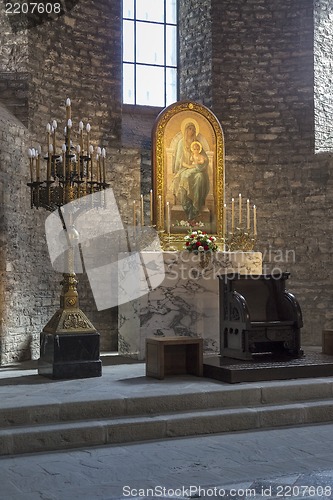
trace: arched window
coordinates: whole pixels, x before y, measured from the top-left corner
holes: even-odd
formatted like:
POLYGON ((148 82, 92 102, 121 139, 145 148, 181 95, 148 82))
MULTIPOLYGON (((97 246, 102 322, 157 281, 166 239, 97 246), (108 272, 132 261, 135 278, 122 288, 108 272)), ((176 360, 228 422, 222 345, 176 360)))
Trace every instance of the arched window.
POLYGON ((177 100, 177 0, 123 0, 123 103, 132 104, 165 107, 177 100))

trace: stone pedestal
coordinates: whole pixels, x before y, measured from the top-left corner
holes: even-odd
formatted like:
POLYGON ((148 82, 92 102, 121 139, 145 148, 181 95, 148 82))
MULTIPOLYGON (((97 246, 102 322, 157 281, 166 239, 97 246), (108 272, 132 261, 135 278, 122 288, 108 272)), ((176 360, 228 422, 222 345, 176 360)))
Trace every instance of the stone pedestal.
POLYGON ((97 377, 102 375, 102 364, 99 358, 100 346, 100 336, 98 332, 88 333, 72 333, 56 335, 44 332, 41 332, 41 338, 40 357, 38 361, 38 374, 47 377, 54 379, 73 379, 93 377, 97 377))
MULTIPOLYGON (((145 343, 147 337, 172 336, 179 336, 202 337, 204 353, 219 353, 219 320, 218 275, 227 273, 252 274, 257 275, 262 273, 262 254, 258 252, 218 252, 212 255, 212 259, 203 268, 199 256, 185 251, 179 252, 163 252, 164 271, 164 279, 158 286, 144 295, 139 291, 148 286, 141 274, 135 268, 131 269, 132 274, 137 272, 137 279, 132 279, 136 284, 139 298, 119 305, 119 339, 118 350, 121 355, 134 357, 142 361, 145 357, 145 343)), ((149 258, 145 259, 143 254, 143 260, 149 262, 149 258)), ((119 284, 123 278, 119 276, 119 284)))

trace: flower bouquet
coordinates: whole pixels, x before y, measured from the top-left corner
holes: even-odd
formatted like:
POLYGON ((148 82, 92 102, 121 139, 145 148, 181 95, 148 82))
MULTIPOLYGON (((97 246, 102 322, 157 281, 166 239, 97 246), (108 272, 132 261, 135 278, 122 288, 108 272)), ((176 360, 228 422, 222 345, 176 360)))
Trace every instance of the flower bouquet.
POLYGON ((185 244, 184 248, 188 251, 200 255, 200 263, 203 268, 208 264, 209 260, 209 254, 218 250, 218 246, 216 242, 216 237, 210 236, 205 232, 198 229, 194 231, 189 232, 189 234, 185 236, 185 244))

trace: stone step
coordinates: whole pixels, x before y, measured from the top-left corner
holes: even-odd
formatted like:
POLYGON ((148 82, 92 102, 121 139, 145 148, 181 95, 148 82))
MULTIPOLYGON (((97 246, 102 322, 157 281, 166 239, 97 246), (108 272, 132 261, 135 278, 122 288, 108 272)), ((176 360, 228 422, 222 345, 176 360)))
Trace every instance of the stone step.
POLYGON ((200 392, 182 392, 178 393, 176 384, 173 393, 130 397, 87 400, 49 404, 36 404, 32 406, 13 406, 5 408, 0 408, 0 429, 20 425, 49 424, 63 422, 133 416, 164 414, 177 411, 238 408, 273 404, 277 405, 290 402, 323 400, 333 398, 333 378, 308 379, 266 382, 236 385, 216 385, 213 390, 204 390, 200 392))
MULTIPOLYGON (((146 397, 138 396, 118 397, 113 399, 85 400, 30 406, 13 406, 0 409, 0 455, 27 453, 66 449, 174 437, 247 430, 281 426, 328 422, 333 419, 333 379, 330 378, 265 382, 235 385, 223 384, 212 385, 210 389, 193 392, 180 391, 179 384, 168 385, 169 394, 157 394, 155 390, 164 385, 152 385, 153 394, 146 393, 146 397)), ((189 377, 189 381, 196 378, 189 377)))
POLYGON ((259 406, 222 409, 199 410, 142 416, 103 418, 39 425, 41 424, 5 428, 0 430, 0 445, 1 455, 10 455, 57 450, 66 450, 75 448, 124 443, 156 439, 161 439, 218 433, 261 429, 275 427, 300 425, 324 422, 331 422, 333 418, 333 401, 329 400, 281 404, 268 404, 259 406))

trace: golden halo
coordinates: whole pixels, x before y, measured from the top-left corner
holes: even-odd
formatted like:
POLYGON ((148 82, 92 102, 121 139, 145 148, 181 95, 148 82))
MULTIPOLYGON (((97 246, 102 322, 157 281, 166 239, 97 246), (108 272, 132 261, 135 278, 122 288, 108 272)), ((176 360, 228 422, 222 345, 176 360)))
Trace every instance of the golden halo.
POLYGON ((185 134, 185 129, 188 124, 191 123, 195 126, 196 133, 196 137, 198 135, 199 131, 199 127, 198 122, 194 119, 187 118, 183 120, 181 124, 181 130, 183 138, 185 134))
POLYGON ((200 142, 198 141, 193 141, 190 146, 191 151, 193 152, 193 145, 199 145, 199 152, 200 154, 202 150, 202 146, 200 142))

